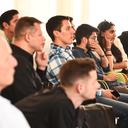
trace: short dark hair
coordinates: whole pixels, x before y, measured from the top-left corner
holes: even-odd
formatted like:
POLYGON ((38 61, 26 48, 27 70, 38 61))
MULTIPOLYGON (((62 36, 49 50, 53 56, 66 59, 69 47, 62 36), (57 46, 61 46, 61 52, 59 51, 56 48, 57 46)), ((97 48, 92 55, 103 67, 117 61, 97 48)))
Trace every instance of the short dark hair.
POLYGON ((81 39, 84 37, 89 38, 93 31, 94 32, 98 32, 98 29, 90 25, 86 24, 82 24, 79 26, 78 27, 75 34, 76 42, 76 44, 80 44, 81 43, 81 39))
POLYGON ((63 20, 70 20, 68 21, 72 22, 73 18, 68 16, 56 15, 58 16, 54 16, 49 19, 46 24, 46 29, 49 36, 50 36, 53 42, 55 39, 53 32, 55 30, 61 31, 62 23, 63 20))
POLYGON ((23 36, 27 29, 33 29, 34 27, 34 23, 39 23, 39 24, 43 23, 39 20, 33 17, 23 17, 19 19, 16 25, 15 30, 15 34, 14 35, 15 39, 18 39, 22 37, 23 36))
POLYGON ((95 70, 96 70, 95 63, 93 59, 87 57, 85 58, 79 58, 71 60, 65 63, 61 68, 59 74, 60 82, 62 86, 72 86, 75 81, 81 78, 87 76, 88 78, 90 71, 95 70))
POLYGON ((19 14, 19 12, 17 10, 13 9, 11 10, 9 10, 3 13, 0 17, 0 28, 3 29, 4 27, 3 26, 3 22, 7 22, 5 23, 10 24, 11 19, 12 21, 13 16, 19 14))
POLYGON ((100 22, 97 27, 101 32, 104 32, 109 29, 113 26, 115 26, 115 24, 106 20, 105 20, 101 22, 100 22))

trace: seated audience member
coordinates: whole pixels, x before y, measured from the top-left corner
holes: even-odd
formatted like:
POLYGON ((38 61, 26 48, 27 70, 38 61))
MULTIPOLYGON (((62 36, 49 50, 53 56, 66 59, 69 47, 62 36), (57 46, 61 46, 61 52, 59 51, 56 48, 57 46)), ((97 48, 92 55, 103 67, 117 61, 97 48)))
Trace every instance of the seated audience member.
POLYGON ((13 9, 11 10, 9 10, 3 13, 0 17, 0 35, 4 37, 8 42, 8 43, 12 43, 13 38, 14 36, 14 32, 15 26, 19 18, 19 12, 17 10, 13 9))
MULTIPOLYGON (((109 67, 107 59, 102 49, 98 43, 97 38, 97 34, 98 30, 95 28, 87 24, 82 24, 77 28, 75 36, 76 38, 76 47, 74 47, 72 51, 74 56, 77 58, 84 58, 89 57, 95 60, 96 64, 96 68, 98 76, 98 79, 104 79, 105 76, 108 79, 106 80, 112 80, 117 78, 111 74, 110 76, 105 75, 105 72, 103 71, 109 71, 109 67)), ((116 115, 120 117, 118 121, 118 125, 123 128, 126 127, 128 127, 128 123, 125 121, 128 120, 127 116, 125 116, 125 114, 127 115, 128 113, 128 105, 126 104, 127 102, 128 103, 128 95, 126 94, 120 93, 120 97, 116 98, 111 92, 113 91, 109 90, 106 90, 100 89, 102 90, 98 90, 97 93, 96 101, 102 103, 113 106, 114 111, 116 115), (120 102, 121 100, 122 102, 120 102)))
POLYGON ((86 56, 93 58, 95 60, 97 68, 97 73, 99 81, 100 80, 110 81, 114 81, 116 80, 116 76, 115 75, 111 76, 105 74, 104 72, 108 72, 110 71, 109 66, 109 64, 104 52, 100 46, 99 45, 97 39, 97 35, 98 29, 95 28, 87 24, 83 24, 79 26, 76 33, 76 47, 74 47, 72 51, 74 56, 77 57, 82 58, 80 57, 84 58, 82 57, 88 57, 86 56))
POLYGON ((46 54, 42 52, 43 46, 44 48, 45 39, 42 33, 40 25, 41 23, 42 22, 37 19, 32 17, 24 17, 20 18, 16 25, 15 30, 15 39, 13 44, 11 44, 11 47, 14 55, 18 62, 18 66, 16 68, 16 72, 14 78, 14 82, 11 84, 13 85, 6 88, 2 91, 2 95, 7 98, 11 100, 12 103, 14 103, 33 93, 34 93, 42 88, 42 86, 43 86, 39 76, 38 75, 34 68, 33 63, 33 54, 36 53, 36 59, 37 65, 39 70, 44 71, 47 64, 48 58, 46 54))
POLYGON ((128 47, 127 49, 128 45, 128 31, 123 31, 125 32, 122 32, 120 36, 117 37, 120 39, 120 40, 127 55, 128 57, 128 47))
POLYGON ((74 56, 72 54, 71 47, 70 47, 73 42, 74 38, 75 31, 73 26, 72 19, 73 21, 72 17, 65 16, 59 15, 58 15, 49 19, 47 23, 46 24, 46 29, 53 42, 51 45, 51 49, 50 51, 48 64, 46 74, 48 80, 53 86, 57 86, 59 84, 59 80, 58 77, 59 71, 62 65, 69 60, 75 59, 74 58, 74 56))
POLYGON ((115 27, 115 25, 111 22, 109 22, 105 20, 106 21, 101 21, 103 22, 99 23, 98 28, 100 31, 98 35, 98 40, 101 47, 104 51, 106 54, 106 55, 108 58, 113 57, 113 61, 109 62, 111 61, 108 62, 113 63, 113 65, 112 69, 116 70, 119 69, 117 70, 122 70, 122 71, 126 70, 125 73, 128 69, 128 61, 126 53, 125 53, 121 43, 119 39, 116 38, 115 27))
POLYGON ((56 87, 51 90, 47 92, 42 93, 44 92, 35 93, 35 95, 30 96, 18 102, 16 105, 23 112, 27 119, 31 127, 32 128, 77 128, 77 109, 82 103, 82 102, 86 100, 95 98, 96 92, 99 87, 99 85, 97 81, 97 77, 95 68, 95 64, 93 60, 88 58, 85 59, 76 59, 68 61, 62 66, 59 74, 60 82, 60 86, 56 87))
MULTIPOLYGON (((15 58, 12 56, 12 52, 8 44, 5 39, 0 36, 0 59, 1 57, 0 64, 0 91, 1 91, 6 87, 10 85, 13 81, 14 79, 15 67, 17 66, 17 62, 15 58)), ((0 128, 30 128, 26 120, 21 112, 6 99, 1 96, 0 97, 0 128)))

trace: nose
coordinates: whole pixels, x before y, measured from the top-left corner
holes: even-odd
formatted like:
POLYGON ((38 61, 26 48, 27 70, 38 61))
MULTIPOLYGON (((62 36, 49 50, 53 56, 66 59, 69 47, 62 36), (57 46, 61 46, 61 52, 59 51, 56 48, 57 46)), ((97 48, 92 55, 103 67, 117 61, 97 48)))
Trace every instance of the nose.
POLYGON ((98 81, 97 82, 97 89, 99 89, 101 87, 98 81))
POLYGON ((44 44, 46 40, 46 39, 42 34, 42 40, 44 44))
POLYGON ((13 55, 11 61, 12 59, 12 64, 15 68, 18 64, 18 63, 14 56, 13 55))
POLYGON ((116 33, 114 32, 113 36, 116 37, 116 33))
POLYGON ((72 30, 73 34, 75 34, 75 29, 73 27, 72 30))
POLYGON ((43 34, 42 36, 42 37, 45 42, 46 39, 43 34))

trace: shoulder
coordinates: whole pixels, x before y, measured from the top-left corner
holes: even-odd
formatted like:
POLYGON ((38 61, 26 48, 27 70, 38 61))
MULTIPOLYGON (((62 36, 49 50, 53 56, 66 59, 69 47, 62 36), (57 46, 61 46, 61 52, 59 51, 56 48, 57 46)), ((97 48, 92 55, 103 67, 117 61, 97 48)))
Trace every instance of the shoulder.
POLYGON ((0 96, 0 105, 1 103, 0 110, 1 115, 0 117, 1 119, 0 120, 2 121, 1 123, 3 126, 4 127, 17 128, 15 127, 22 128, 20 127, 25 128, 30 128, 26 120, 20 110, 18 110, 15 106, 10 103, 10 101, 0 96))
POLYGON ((23 107, 26 108, 28 108, 29 107, 37 109, 40 111, 42 111, 44 109, 55 109, 61 107, 61 108, 65 108, 65 106, 70 105, 72 106, 73 105, 71 101, 69 100, 65 94, 61 89, 56 88, 54 89, 53 89, 49 91, 44 92, 46 91, 44 90, 40 91, 20 101, 15 105, 19 108, 23 107))
POLYGON ((0 109, 2 113, 6 115, 6 114, 10 115, 8 114, 14 114, 18 113, 21 114, 21 112, 13 105, 12 105, 10 101, 5 98, 1 97, 0 98, 0 102, 1 106, 0 107, 2 109, 0 109))

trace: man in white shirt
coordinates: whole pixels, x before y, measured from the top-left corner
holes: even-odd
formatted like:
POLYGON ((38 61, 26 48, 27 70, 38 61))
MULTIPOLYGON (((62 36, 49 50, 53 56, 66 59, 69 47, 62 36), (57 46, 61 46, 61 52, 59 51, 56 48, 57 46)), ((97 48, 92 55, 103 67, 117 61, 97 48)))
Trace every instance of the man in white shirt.
MULTIPOLYGON (((13 82, 14 76, 13 78, 15 71, 15 67, 17 66, 17 62, 15 58, 12 56, 12 52, 10 47, 6 40, 0 36, 0 59, 1 57, 0 64, 0 91, 13 82)), ((0 97, 0 128, 30 128, 30 127, 27 122, 22 113, 6 99, 1 96, 0 97)))

